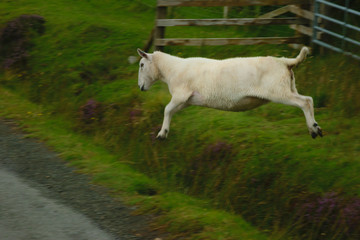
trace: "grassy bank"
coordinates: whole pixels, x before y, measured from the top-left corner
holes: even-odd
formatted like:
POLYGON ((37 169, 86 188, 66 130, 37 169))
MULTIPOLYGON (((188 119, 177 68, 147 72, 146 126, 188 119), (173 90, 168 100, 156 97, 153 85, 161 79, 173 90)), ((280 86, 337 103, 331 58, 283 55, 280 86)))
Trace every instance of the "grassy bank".
POLYGON ((181 236, 190 239, 266 239, 268 238, 238 216, 219 210, 214 209, 208 201, 194 198, 176 192, 170 191, 153 179, 135 170, 132 166, 132 160, 126 152, 112 153, 95 142, 91 138, 73 132, 72 123, 59 116, 54 116, 45 108, 32 103, 8 90, 0 88, 0 117, 13 119, 27 132, 27 136, 37 138, 43 141, 71 165, 77 167, 81 173, 92 175, 94 183, 103 185, 109 188, 114 197, 120 197, 129 204, 138 205, 137 213, 156 213, 157 216, 153 223, 153 228, 162 229, 169 232, 169 239, 176 239, 181 236))
MULTIPOLYGON (((359 63, 340 55, 312 56, 294 70, 299 93, 314 97, 316 119, 324 131, 324 138, 314 140, 308 135, 303 114, 298 108, 275 104, 268 104, 250 112, 234 113, 196 107, 187 108, 174 116, 168 141, 156 142, 155 137, 162 121, 164 107, 170 99, 166 86, 158 82, 149 92, 140 93, 137 87, 137 65, 130 65, 127 61, 128 56, 135 55, 137 47, 143 46, 153 25, 155 1, 83 1, 34 1, 0 2, 1 25, 22 14, 39 14, 46 20, 44 33, 30 33, 27 65, 0 71, 0 82, 5 89, 11 89, 31 101, 44 106, 44 113, 25 109, 37 106, 26 103, 23 110, 16 105, 16 97, 3 88, 3 115, 25 119, 26 125, 51 144, 68 160, 94 175, 96 181, 106 184, 116 191, 128 191, 146 196, 131 200, 143 203, 144 211, 167 212, 159 222, 178 233, 182 232, 196 239, 240 239, 250 232, 246 239, 259 239, 264 238, 243 221, 241 217, 276 239, 355 239, 359 233, 360 195, 359 161, 360 147, 359 115, 360 105, 360 72, 359 63), (46 132, 52 128, 63 137, 46 136, 46 132), (128 170, 130 166, 143 174, 121 172, 122 168, 128 170), (195 200, 182 194, 190 195, 203 200, 195 200), (135 182, 126 180, 136 174, 135 182), (46 116, 41 126, 37 122, 46 116), (52 139, 59 139, 60 143, 52 143, 52 139), (216 219, 224 219, 215 226, 216 219), (88 153, 94 148, 98 153, 88 153)), ((295 56, 298 52, 283 46, 230 46, 232 47, 169 48, 165 51, 180 56, 198 55, 219 58, 260 55, 295 56)), ((232 37, 288 34, 292 31, 277 27, 266 29, 234 28, 204 28, 175 29, 168 32, 169 36, 227 36, 232 37)), ((221 8, 174 10, 168 14, 189 18, 195 13, 203 17, 221 17, 221 8)), ((255 16, 261 13, 260 7, 241 10, 232 9, 234 16, 255 16)))

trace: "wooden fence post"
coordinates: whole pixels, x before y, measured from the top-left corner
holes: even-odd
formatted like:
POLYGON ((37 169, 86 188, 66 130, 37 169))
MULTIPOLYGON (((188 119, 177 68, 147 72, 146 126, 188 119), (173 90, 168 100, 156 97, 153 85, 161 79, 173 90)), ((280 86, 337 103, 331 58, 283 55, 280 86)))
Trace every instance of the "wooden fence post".
MULTIPOLYGON (((155 40, 158 39, 163 39, 165 36, 165 27, 157 26, 156 27, 154 37, 155 40)), ((165 19, 167 16, 167 7, 157 7, 157 14, 156 18, 159 19, 165 19)), ((155 44, 155 50, 158 51, 163 51, 164 47, 162 46, 156 46, 155 44)), ((153 41, 155 42, 157 41, 153 41)))

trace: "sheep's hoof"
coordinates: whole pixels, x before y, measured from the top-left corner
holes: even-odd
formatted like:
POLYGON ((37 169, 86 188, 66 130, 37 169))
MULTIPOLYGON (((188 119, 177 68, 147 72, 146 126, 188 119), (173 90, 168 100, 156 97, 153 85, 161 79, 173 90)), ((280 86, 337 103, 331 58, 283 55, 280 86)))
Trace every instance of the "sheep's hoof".
POLYGON ((166 136, 161 136, 159 135, 155 138, 158 140, 162 141, 166 139, 166 136))
POLYGON ((318 135, 314 132, 312 132, 311 135, 314 140, 317 136, 318 135))
POLYGON ((165 130, 163 134, 161 131, 160 131, 157 136, 156 138, 160 140, 165 140, 167 137, 168 130, 165 130))
POLYGON ((321 137, 323 137, 322 130, 320 127, 318 130, 318 135, 321 137))
POLYGON ((314 123, 313 125, 313 129, 311 131, 311 135, 314 140, 318 135, 321 137, 323 137, 322 129, 319 127, 317 123, 314 123))

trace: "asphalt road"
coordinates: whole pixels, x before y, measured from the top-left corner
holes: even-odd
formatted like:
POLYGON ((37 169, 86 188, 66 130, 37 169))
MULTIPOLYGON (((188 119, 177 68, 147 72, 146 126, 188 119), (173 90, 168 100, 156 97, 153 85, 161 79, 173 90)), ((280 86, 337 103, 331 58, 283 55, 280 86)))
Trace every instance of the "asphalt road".
POLYGON ((42 196, 41 191, 29 185, 23 179, 8 171, 0 169, 0 213, 0 239, 63 239, 95 240, 100 239, 108 240, 115 239, 111 235, 104 231, 94 224, 92 220, 63 204, 59 203, 55 200, 42 196))
POLYGON ((159 233, 152 231, 149 227, 152 216, 136 216, 132 214, 134 207, 125 206, 120 200, 109 197, 107 189, 91 184, 90 177, 76 173, 75 169, 70 167, 53 152, 42 143, 33 139, 26 138, 24 134, 11 122, 0 120, 0 240, 73 240, 108 240, 112 239, 135 240, 143 239, 150 240, 157 238, 162 238, 159 233))

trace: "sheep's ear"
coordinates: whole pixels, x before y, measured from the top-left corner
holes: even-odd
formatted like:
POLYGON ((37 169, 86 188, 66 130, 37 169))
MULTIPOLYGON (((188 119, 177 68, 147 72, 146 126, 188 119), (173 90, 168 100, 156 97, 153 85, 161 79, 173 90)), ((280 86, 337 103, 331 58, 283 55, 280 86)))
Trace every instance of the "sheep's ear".
POLYGON ((148 59, 149 57, 147 53, 138 48, 137 51, 140 56, 144 58, 148 59))

